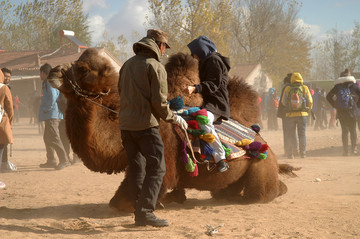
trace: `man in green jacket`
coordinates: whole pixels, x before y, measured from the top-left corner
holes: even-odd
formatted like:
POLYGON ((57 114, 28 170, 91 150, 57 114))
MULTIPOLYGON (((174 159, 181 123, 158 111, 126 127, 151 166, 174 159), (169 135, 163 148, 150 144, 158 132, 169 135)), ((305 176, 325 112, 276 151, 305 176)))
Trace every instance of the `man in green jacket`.
POLYGON ((161 57, 169 46, 167 42, 168 38, 167 34, 160 30, 154 29, 147 30, 147 36, 134 44, 133 49, 136 55, 125 62, 120 71, 119 83, 118 84, 120 99, 119 126, 121 130, 122 143, 126 151, 129 165, 129 174, 135 211, 135 225, 140 226, 150 225, 157 227, 168 226, 168 221, 159 219, 153 214, 162 182, 166 171, 164 156, 164 146, 158 129, 160 119, 170 123, 177 123, 183 130, 187 130, 187 124, 185 120, 171 111, 167 99, 168 90, 167 81, 167 74, 165 68, 160 62, 161 57))

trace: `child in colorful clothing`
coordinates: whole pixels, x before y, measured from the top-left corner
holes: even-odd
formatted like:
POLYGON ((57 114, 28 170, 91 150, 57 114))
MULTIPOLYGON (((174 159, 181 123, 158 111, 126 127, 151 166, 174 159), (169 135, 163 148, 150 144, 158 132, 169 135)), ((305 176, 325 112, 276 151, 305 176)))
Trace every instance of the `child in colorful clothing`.
POLYGON ((193 57, 199 61, 199 66, 200 84, 186 87, 184 92, 188 94, 197 93, 201 93, 203 97, 203 103, 202 107, 207 110, 209 120, 209 124, 203 125, 200 127, 215 136, 215 142, 210 144, 210 145, 214 150, 213 156, 218 168, 218 172, 225 172, 229 167, 228 163, 225 160, 225 152, 213 125, 214 122, 228 119, 230 116, 230 111, 228 91, 227 87, 228 85, 228 72, 230 69, 230 62, 229 58, 223 56, 218 52, 215 44, 210 39, 205 36, 200 36, 187 45, 190 50, 193 57))

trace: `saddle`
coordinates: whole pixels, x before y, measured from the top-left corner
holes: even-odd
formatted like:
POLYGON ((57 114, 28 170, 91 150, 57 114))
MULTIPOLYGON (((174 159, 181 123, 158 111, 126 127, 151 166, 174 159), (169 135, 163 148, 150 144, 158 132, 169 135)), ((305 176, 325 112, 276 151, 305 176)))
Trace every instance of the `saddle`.
MULTIPOLYGON (((226 159, 229 161, 240 158, 246 154, 246 150, 243 149, 243 147, 236 146, 236 143, 244 139, 251 140, 249 141, 254 141, 256 134, 254 130, 245 126, 234 120, 231 119, 227 120, 222 120, 221 124, 214 124, 215 130, 219 137, 221 142, 228 152, 229 152, 226 159)), ((195 137, 190 135, 187 137, 185 132, 178 126, 174 125, 175 131, 180 138, 183 142, 187 142, 187 148, 190 148, 187 138, 189 138, 191 142, 191 146, 193 151, 199 155, 202 155, 200 141, 199 137, 195 137)), ((211 156, 210 163, 214 162, 213 156, 212 158, 211 156)), ((200 157, 200 162, 201 161, 204 161, 204 158, 200 157)))

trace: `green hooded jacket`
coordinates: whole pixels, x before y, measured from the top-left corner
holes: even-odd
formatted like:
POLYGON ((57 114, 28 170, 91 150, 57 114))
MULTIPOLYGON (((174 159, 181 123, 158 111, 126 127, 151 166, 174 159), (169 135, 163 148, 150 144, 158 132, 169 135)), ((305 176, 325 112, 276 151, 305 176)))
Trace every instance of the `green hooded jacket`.
POLYGON ((160 118, 168 122, 173 123, 175 117, 174 113, 170 110, 167 98, 168 91, 167 78, 167 74, 165 68, 160 61, 161 54, 159 49, 153 38, 145 37, 133 45, 133 50, 136 55, 125 62, 120 71, 118 86, 120 98, 119 126, 121 130, 128 130, 135 131, 144 130, 148 128, 155 127, 159 125, 160 118))

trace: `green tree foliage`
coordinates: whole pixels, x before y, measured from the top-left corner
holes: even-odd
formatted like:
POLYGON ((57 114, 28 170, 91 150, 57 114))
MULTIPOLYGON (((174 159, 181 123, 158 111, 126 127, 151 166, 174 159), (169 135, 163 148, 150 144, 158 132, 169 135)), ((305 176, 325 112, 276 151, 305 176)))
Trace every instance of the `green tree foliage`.
POLYGON ((84 43, 89 45, 91 40, 88 24, 88 15, 84 14, 82 8, 83 3, 82 0, 41 0, 29 1, 16 5, 12 4, 7 0, 2 0, 0 6, 3 13, 2 19, 1 32, 2 36, 0 41, 0 45, 7 50, 42 50, 55 49, 60 46, 59 30, 69 30, 74 31, 77 38, 84 43))

